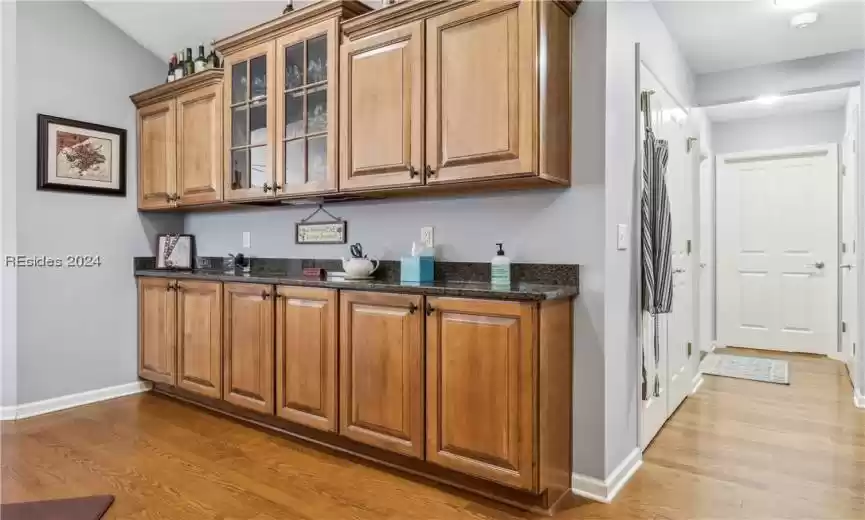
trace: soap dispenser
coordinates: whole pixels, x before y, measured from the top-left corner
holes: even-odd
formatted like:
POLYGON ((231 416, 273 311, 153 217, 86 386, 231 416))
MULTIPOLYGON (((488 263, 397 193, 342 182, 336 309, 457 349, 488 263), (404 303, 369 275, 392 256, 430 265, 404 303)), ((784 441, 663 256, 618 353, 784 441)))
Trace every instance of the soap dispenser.
POLYGON ((491 261, 491 284, 499 286, 506 286, 510 287, 511 283, 510 276, 510 259, 505 254, 503 247, 503 243, 496 243, 498 250, 491 261))

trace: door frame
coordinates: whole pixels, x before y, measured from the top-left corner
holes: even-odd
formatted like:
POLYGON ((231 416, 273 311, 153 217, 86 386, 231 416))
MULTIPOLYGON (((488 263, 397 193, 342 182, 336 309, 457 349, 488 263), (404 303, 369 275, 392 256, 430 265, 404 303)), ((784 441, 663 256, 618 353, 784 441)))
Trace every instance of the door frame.
MULTIPOLYGON (((840 209, 837 205, 840 195, 841 167, 840 146, 836 143, 823 143, 819 144, 777 148, 765 150, 751 150, 743 152, 734 152, 715 155, 715 181, 714 198, 716 215, 718 210, 718 186, 720 165, 731 159, 738 161, 767 156, 771 157, 776 156, 780 157, 801 154, 811 154, 824 151, 830 156, 834 155, 836 163, 836 176, 838 180, 836 198, 836 209, 840 209)), ((838 285, 840 277, 840 260, 836 261, 834 268, 836 277, 834 307, 836 327, 834 333, 834 348, 831 347, 832 341, 826 346, 824 351, 817 354, 826 355, 833 359, 840 360, 840 289, 838 285)), ((836 260, 840 259, 840 211, 838 211, 835 227, 836 260)), ((716 240, 715 258, 716 262, 716 283, 720 276, 718 268, 718 260, 720 249, 717 239, 718 233, 718 222, 715 218, 713 230, 716 240)), ((715 293, 716 302, 715 309, 716 318, 721 309, 719 294, 715 293)), ((720 333, 720 328, 716 328, 716 344, 720 333)))

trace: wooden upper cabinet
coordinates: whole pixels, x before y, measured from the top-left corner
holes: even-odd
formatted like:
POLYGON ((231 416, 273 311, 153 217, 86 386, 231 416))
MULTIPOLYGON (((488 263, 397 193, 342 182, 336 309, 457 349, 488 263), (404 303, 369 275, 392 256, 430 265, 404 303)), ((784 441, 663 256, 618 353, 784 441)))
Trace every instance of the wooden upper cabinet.
POLYGON ((428 184, 514 176, 533 175, 537 168, 537 148, 535 99, 537 90, 536 59, 536 2, 478 2, 439 15, 426 20, 426 87, 427 91, 426 144, 426 160, 434 173, 426 179, 428 184))
POLYGON ((274 414, 274 342, 273 289, 270 285, 233 283, 224 285, 223 297, 224 305, 223 321, 224 325, 223 344, 224 358, 223 399, 230 403, 262 413, 274 414))
POLYGON ((423 183, 423 44, 423 21, 417 21, 379 34, 342 45, 340 86, 341 94, 341 140, 340 190, 348 190, 419 185, 423 183))
POLYGON ((537 395, 536 365, 537 337, 536 305, 524 303, 446 298, 427 298, 432 311, 426 322, 426 366, 427 460, 458 471, 511 486, 534 491, 537 485, 535 424, 537 395))
POLYGON ((158 383, 175 384, 176 322, 176 299, 172 280, 160 278, 139 278, 138 283, 139 305, 139 377, 158 383))
POLYGON ((275 77, 276 72, 275 41, 270 40, 225 56, 223 65, 225 72, 224 102, 225 168, 224 182, 225 198, 230 200, 259 199, 273 197, 275 192, 274 157, 276 112, 275 107, 275 77))
POLYGON ((223 110, 222 105, 223 101, 222 84, 217 83, 181 94, 176 98, 177 120, 177 194, 179 205, 217 202, 222 199, 223 181, 222 175, 223 167, 223 110))
POLYGON ((276 45, 277 74, 276 79, 276 130, 277 136, 276 159, 277 197, 332 192, 337 190, 337 123, 339 22, 336 17, 290 33, 278 39, 276 45))
POLYGON ((422 347, 422 297, 418 296, 343 291, 340 296, 340 434, 360 442, 413 457, 422 458, 424 453, 422 347))
POLYGON ((276 301, 276 415, 300 424, 327 431, 337 431, 337 291, 325 289, 277 286, 276 301))
POLYGON ((139 207, 143 209, 155 209, 171 207, 172 196, 175 192, 176 172, 176 106, 174 98, 141 108, 138 112, 139 157, 138 161, 139 183, 139 207))
POLYGON ((177 281, 177 386, 184 389, 217 399, 222 398, 222 284, 217 282, 183 281, 177 281))

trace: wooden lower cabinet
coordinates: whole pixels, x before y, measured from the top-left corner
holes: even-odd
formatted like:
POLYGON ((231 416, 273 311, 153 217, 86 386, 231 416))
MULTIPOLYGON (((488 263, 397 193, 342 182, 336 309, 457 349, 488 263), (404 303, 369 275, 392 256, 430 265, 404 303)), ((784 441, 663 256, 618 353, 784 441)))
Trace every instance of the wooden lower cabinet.
POLYGON ((412 457, 423 458, 424 450, 422 348, 423 341, 422 332, 423 328, 420 296, 344 291, 340 294, 340 434, 354 440, 412 457))
POLYGON ((194 281, 178 281, 176 290, 177 294, 177 386, 212 398, 222 398, 222 283, 194 281))
POLYGON ((536 444, 536 304, 447 298, 428 298, 428 314, 426 332, 426 374, 427 460, 458 471, 524 489, 536 490, 537 479, 535 450, 536 444))
POLYGON ((337 290, 279 286, 276 293, 276 415, 294 422, 326 431, 337 431, 337 290))
POLYGON ((223 292, 224 310, 223 318, 224 324, 223 346, 224 354, 223 399, 228 402, 251 410, 270 415, 274 414, 274 320, 273 287, 269 285, 237 283, 225 283, 223 292))
POLYGON ((176 372, 176 299, 172 280, 163 278, 140 278, 138 282, 139 306, 139 376, 149 381, 174 385, 176 372))

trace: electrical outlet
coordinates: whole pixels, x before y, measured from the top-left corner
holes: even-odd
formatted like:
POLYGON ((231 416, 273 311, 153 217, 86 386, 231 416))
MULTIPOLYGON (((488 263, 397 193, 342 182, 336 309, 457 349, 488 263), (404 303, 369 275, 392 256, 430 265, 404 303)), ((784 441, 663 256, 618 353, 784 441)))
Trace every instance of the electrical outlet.
POLYGON ((434 228, 430 226, 421 228, 421 240, 425 247, 430 248, 434 248, 434 228))
POLYGON ((243 248, 250 248, 251 246, 251 233, 245 230, 242 234, 242 238, 243 248))

